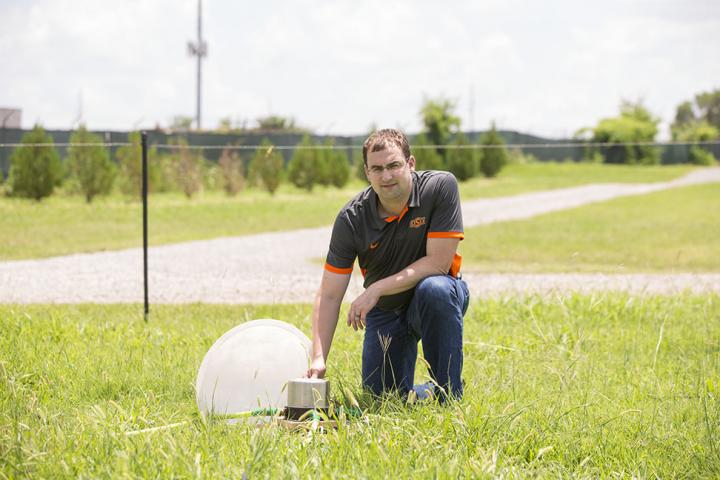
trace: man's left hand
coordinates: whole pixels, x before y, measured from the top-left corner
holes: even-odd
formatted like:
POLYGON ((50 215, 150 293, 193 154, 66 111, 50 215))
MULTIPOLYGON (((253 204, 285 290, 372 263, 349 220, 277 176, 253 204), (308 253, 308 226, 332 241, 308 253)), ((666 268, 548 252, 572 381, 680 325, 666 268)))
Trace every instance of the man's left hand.
POLYGON ((356 331, 365 327, 366 323, 366 315, 374 308, 378 301, 380 296, 372 285, 353 301, 348 312, 347 323, 348 326, 352 326, 356 331))

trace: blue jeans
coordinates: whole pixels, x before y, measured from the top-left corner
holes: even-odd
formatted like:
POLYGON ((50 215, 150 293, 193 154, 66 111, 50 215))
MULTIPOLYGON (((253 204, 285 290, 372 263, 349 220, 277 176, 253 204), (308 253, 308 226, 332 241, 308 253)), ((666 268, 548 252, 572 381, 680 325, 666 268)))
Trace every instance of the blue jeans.
POLYGON ((461 398, 463 391, 461 376, 463 364, 463 318, 468 306, 469 294, 466 282, 448 275, 427 277, 417 284, 413 298, 407 307, 399 310, 384 311, 376 307, 367 314, 362 359, 362 373, 363 385, 376 395, 393 389, 404 395, 413 388, 418 341, 422 340, 424 356, 429 366, 429 374, 443 390, 457 398, 461 398))

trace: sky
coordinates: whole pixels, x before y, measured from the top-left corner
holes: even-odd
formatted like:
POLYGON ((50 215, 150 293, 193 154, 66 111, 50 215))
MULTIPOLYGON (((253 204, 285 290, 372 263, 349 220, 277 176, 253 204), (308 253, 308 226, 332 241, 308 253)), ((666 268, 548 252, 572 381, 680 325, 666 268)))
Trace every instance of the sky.
MULTIPOLYGON (((571 1, 461 0, 446 2, 418 0, 274 0, 258 1, 204 0, 203 5, 203 32, 209 52, 203 63, 202 128, 212 129, 225 117, 252 126, 256 118, 268 115, 292 116, 298 124, 320 134, 361 135, 373 127, 399 127, 411 133, 421 130, 420 108, 425 98, 445 98, 454 102, 464 130, 484 130, 494 121, 498 128, 563 139, 618 112, 621 99, 640 100, 662 121, 660 139, 665 138, 677 105, 701 92, 720 88, 720 3, 716 0, 639 0, 571 1)), ((187 42, 197 40, 197 0, 0 0, 0 107, 22 108, 22 124, 26 129, 38 122, 51 129, 70 129, 82 121, 92 130, 125 130, 169 125, 175 115, 196 116, 196 60, 188 54, 187 42)))

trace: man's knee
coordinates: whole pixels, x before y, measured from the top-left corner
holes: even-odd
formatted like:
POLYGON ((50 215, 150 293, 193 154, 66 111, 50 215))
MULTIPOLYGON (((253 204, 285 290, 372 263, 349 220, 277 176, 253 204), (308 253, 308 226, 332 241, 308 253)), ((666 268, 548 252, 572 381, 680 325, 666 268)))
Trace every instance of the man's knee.
POLYGON ((454 279, 445 275, 432 276, 427 277, 419 282, 416 287, 415 295, 420 297, 423 301, 430 302, 434 304, 443 304, 453 303, 456 297, 455 292, 454 279))

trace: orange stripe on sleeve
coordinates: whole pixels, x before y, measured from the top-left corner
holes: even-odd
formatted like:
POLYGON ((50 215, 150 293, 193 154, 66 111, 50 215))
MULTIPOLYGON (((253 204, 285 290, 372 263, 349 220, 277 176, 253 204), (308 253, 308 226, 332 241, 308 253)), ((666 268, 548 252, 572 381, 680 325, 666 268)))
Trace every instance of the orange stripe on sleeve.
POLYGON ((464 239, 464 233, 462 232, 428 232, 427 237, 430 238, 457 238, 461 240, 464 239))
POLYGON ((324 267, 327 271, 338 274, 351 274, 353 270, 353 267, 345 268, 338 268, 333 266, 326 262, 324 267))

